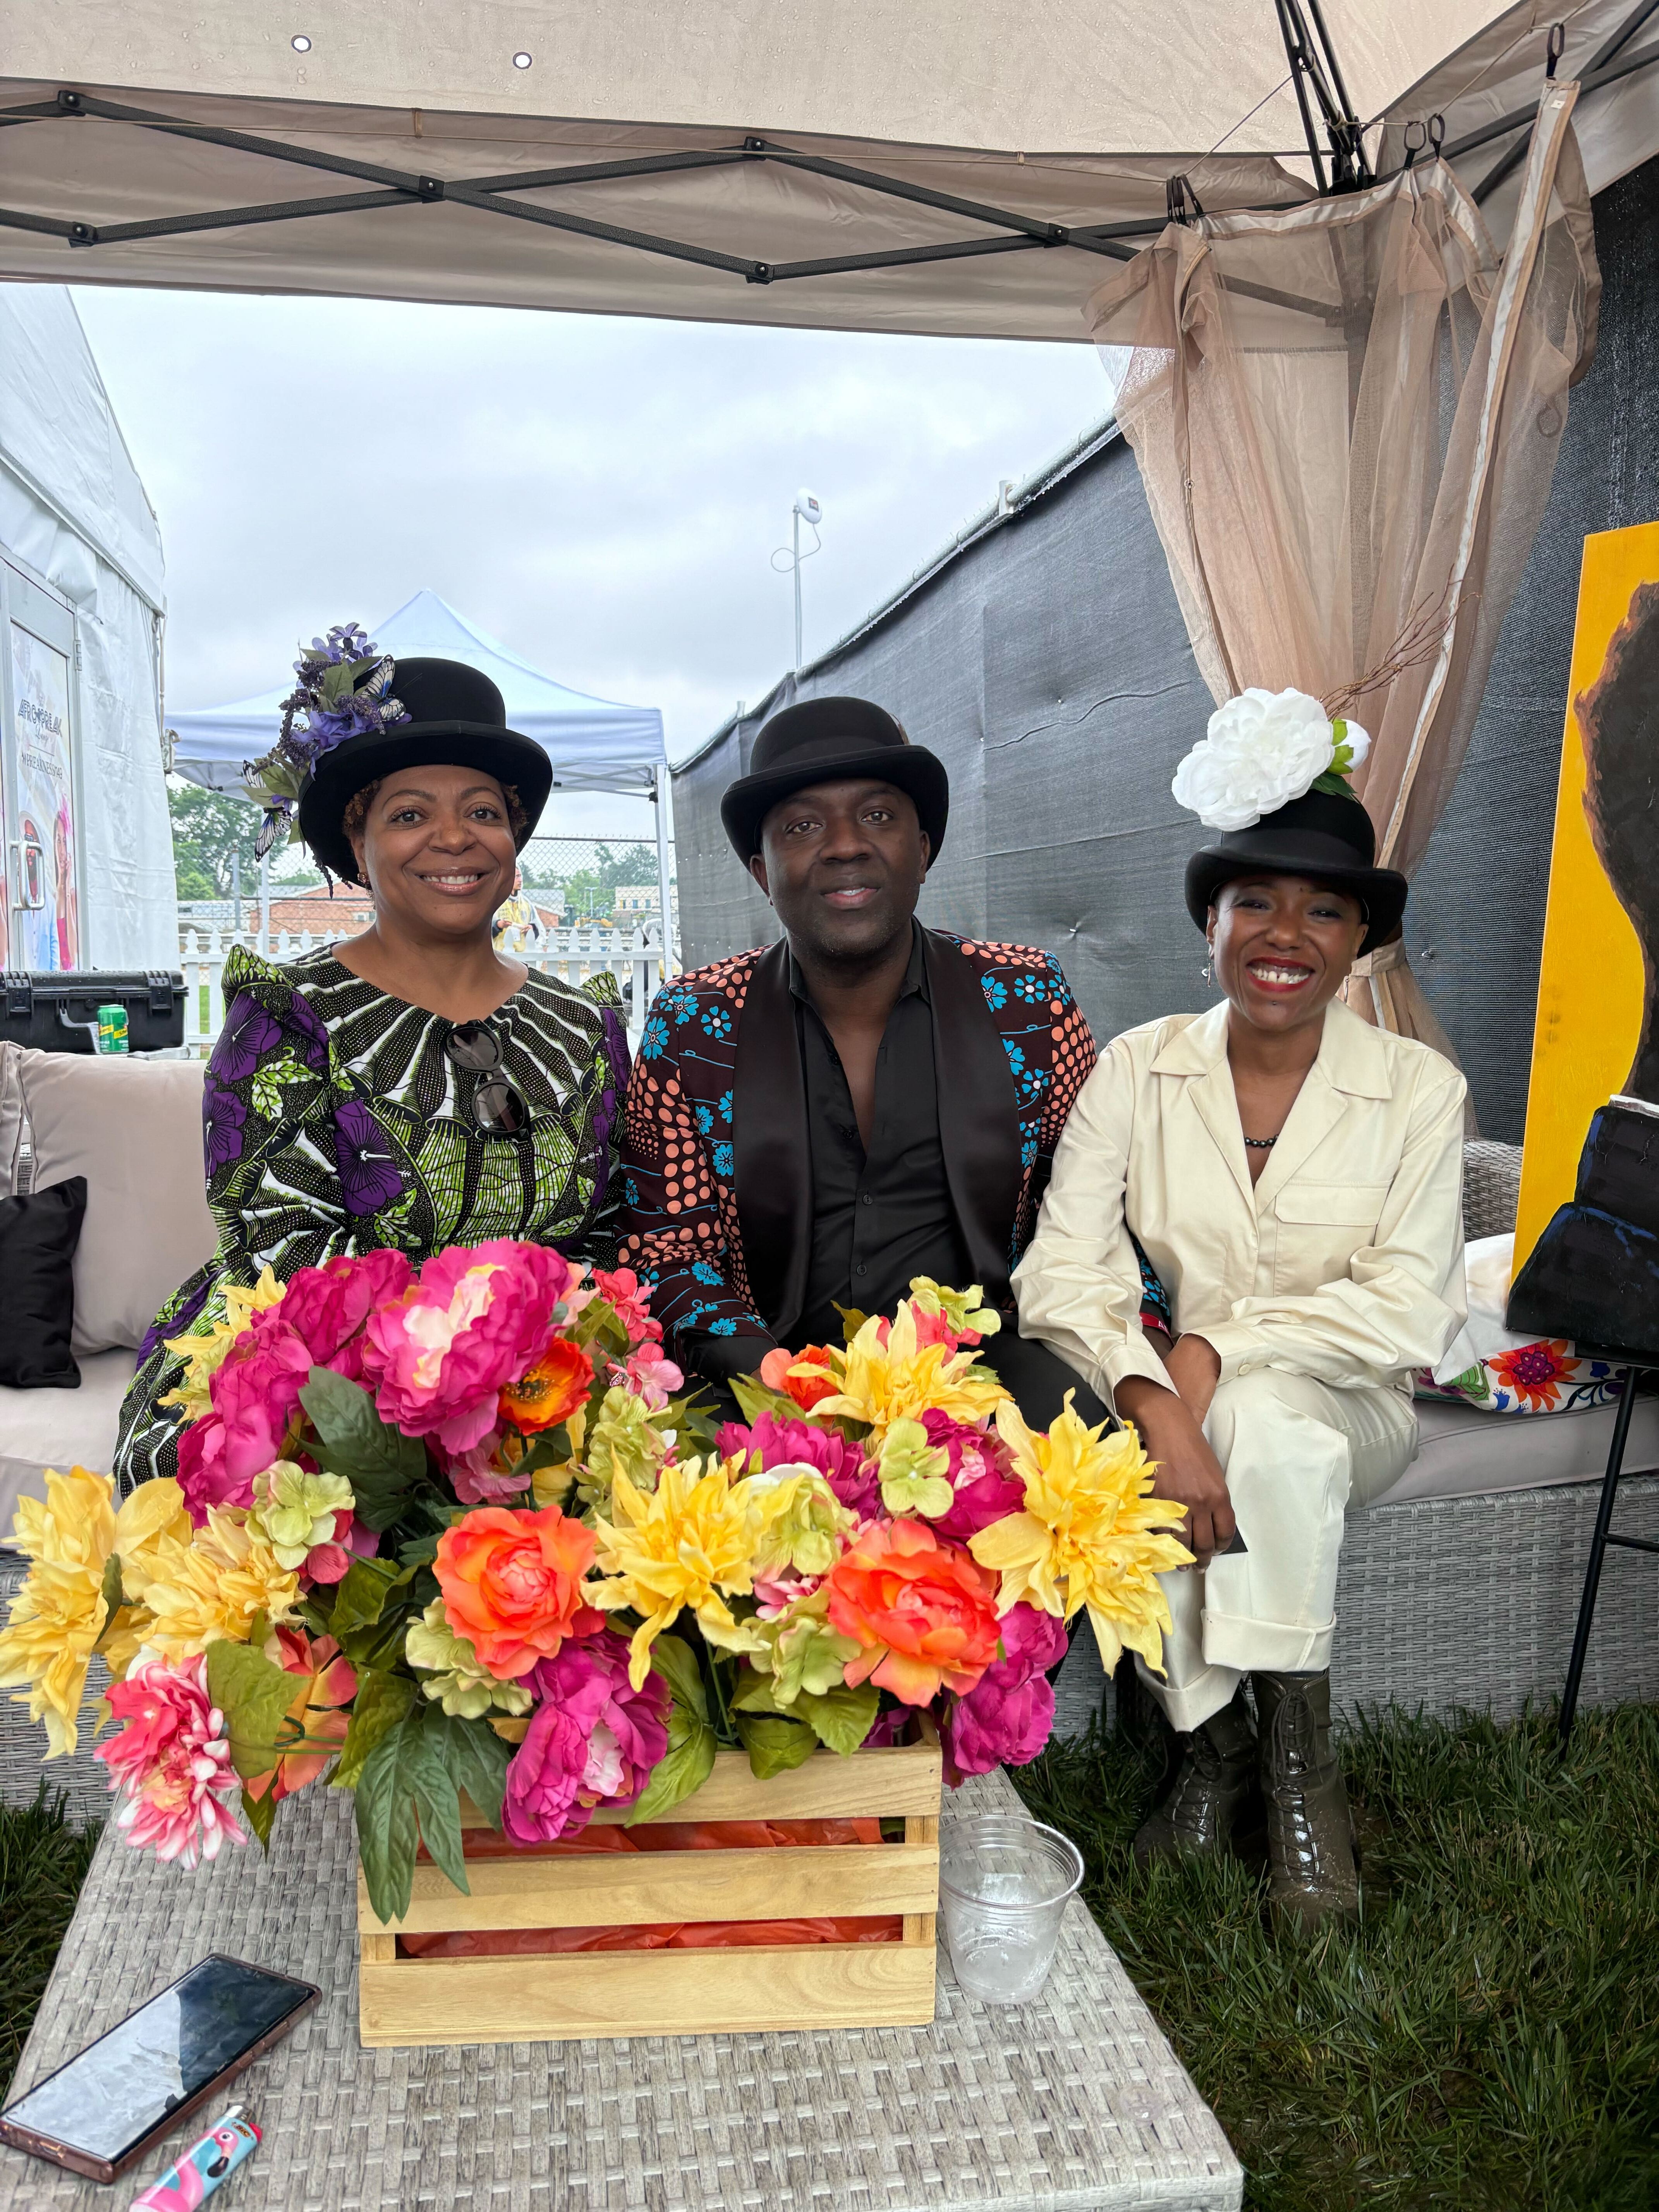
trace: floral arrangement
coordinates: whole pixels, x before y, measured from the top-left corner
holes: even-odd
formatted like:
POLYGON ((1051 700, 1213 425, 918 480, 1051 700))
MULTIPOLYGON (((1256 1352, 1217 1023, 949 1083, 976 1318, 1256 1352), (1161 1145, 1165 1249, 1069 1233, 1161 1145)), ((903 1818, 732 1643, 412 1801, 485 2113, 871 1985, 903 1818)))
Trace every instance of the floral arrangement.
POLYGON ((1292 688, 1275 694, 1251 686, 1227 702, 1210 716, 1206 736, 1179 763, 1171 787, 1173 796, 1206 826, 1225 833, 1254 827, 1262 817, 1316 789, 1357 799, 1346 778, 1370 753, 1369 734, 1354 721, 1332 718, 1321 701, 1292 688))
POLYGON ((1126 1644, 1158 1665, 1168 1613, 1156 1575, 1188 1561, 1134 1431, 1088 1428, 1069 1405, 1045 1435, 1030 1431, 979 1351, 998 1319, 965 1295, 919 1279, 891 1322, 851 1316, 845 1346, 775 1353, 736 1392, 745 1419, 716 1431, 688 1395, 634 1273, 579 1269, 550 1249, 505 1240, 441 1252, 416 1271, 394 1249, 343 1259, 230 1293, 212 1334, 181 1336, 179 1471, 117 1504, 110 1479, 78 1471, 48 1475, 46 1498, 21 1503, 12 1539, 33 1561, 0 1641, 0 1679, 46 1728, 49 1758, 75 1749, 92 1654, 109 1667, 105 1761, 127 1840, 188 1866, 270 1830, 282 1800, 324 1777, 354 1792, 361 1856, 375 1911, 390 1919, 405 1911, 419 1847, 463 1890, 462 1791, 517 1845, 571 1838, 604 1806, 659 1821, 707 1778, 720 1745, 742 1746, 763 1778, 812 1755, 898 1742, 924 1710, 936 1716, 951 1778, 1035 1757, 1048 1738, 1066 1623, 1086 1607, 1109 1665, 1126 1644))
POLYGON ((262 859, 286 831, 292 836, 295 807, 306 778, 319 757, 350 736, 410 720, 400 702, 390 695, 396 668, 391 657, 381 654, 357 624, 331 627, 325 638, 315 638, 294 665, 297 687, 282 703, 283 720, 276 745, 244 769, 245 787, 265 809, 255 849, 262 859))

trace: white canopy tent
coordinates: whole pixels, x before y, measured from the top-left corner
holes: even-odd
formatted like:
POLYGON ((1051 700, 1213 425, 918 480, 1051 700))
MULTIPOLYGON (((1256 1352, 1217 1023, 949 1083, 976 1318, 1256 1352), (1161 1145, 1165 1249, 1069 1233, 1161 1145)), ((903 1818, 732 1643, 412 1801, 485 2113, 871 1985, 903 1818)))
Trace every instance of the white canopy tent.
POLYGON ((178 958, 176 897, 160 729, 163 564, 160 532, 67 289, 0 290, 0 966, 26 970, 173 969, 178 958))
MULTIPOLYGON (((431 656, 460 660, 488 675, 501 692, 510 726, 542 745, 553 763, 554 789, 615 793, 654 802, 661 914, 670 918, 669 781, 661 711, 601 700, 562 686, 477 628, 431 590, 423 589, 386 620, 368 629, 374 643, 398 658, 431 656)), ((276 742, 289 685, 221 707, 169 714, 167 734, 173 772, 209 789, 245 797, 242 768, 276 742)))
POLYGON ((1163 229, 1171 202, 1213 213, 1297 203, 1319 183, 1308 145, 1336 173, 1400 166, 1417 137, 1443 134, 1449 155, 1492 144, 1494 166, 1525 131, 1543 81, 1552 24, 1565 27, 1559 74, 1586 82, 1577 121, 1593 190, 1659 147, 1659 37, 1639 40, 1651 0, 1328 0, 1322 15, 1347 82, 1318 56, 1315 0, 614 0, 600 11, 564 0, 459 0, 390 11, 377 0, 316 0, 290 23, 268 9, 202 10, 172 0, 80 0, 71 8, 0 0, 0 276, 89 282, 367 295, 814 326, 1082 340, 1084 304, 1109 269, 1163 229))

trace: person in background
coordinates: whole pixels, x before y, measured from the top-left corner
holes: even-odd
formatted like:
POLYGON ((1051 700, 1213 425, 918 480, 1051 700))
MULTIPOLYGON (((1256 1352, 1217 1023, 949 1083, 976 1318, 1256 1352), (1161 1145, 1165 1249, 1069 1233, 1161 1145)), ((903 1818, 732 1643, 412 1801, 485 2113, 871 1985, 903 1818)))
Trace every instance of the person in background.
POLYGON ((349 625, 306 655, 279 744, 256 769, 272 831, 297 808, 299 832, 327 872, 368 888, 375 920, 364 933, 278 966, 235 947, 224 964, 225 1024, 207 1069, 204 1103, 209 1203, 220 1231, 217 1252, 168 1302, 145 1340, 123 1410, 116 1471, 124 1486, 176 1470, 181 1360, 167 1340, 212 1334, 231 1293, 252 1291, 267 1267, 279 1283, 338 1256, 395 1248, 416 1265, 447 1247, 506 1237, 555 1244, 569 1257, 608 1265, 614 1256, 618 1195, 612 1141, 629 1067, 615 980, 601 975, 578 989, 497 953, 490 930, 551 785, 544 749, 507 728, 500 691, 485 676, 459 662, 383 658, 349 625))
POLYGON ((1162 1577, 1173 1617, 1161 1679, 1140 1664, 1141 1678, 1177 1733, 1182 1755, 1171 1790, 1136 1838, 1140 1859, 1221 1850, 1258 1774, 1267 1802, 1272 1905, 1304 1923, 1357 1912, 1358 1891, 1346 1798, 1330 1737, 1330 1660, 1343 1516, 1397 1480, 1417 1451, 1409 1371, 1437 1360, 1463 1319, 1461 1194, 1465 1082, 1449 1061, 1421 1043, 1373 1029, 1337 999, 1354 957, 1399 935, 1406 879, 1374 864, 1374 830, 1342 772, 1364 755, 1365 736, 1303 694, 1248 692, 1220 710, 1176 777, 1175 794, 1222 834, 1188 862, 1186 903, 1206 935, 1224 1000, 1204 1016, 1176 1015, 1127 1032, 1109 1044, 1062 1133, 1036 1233, 1014 1279, 1022 1328, 1082 1371, 1137 1429, 1158 1469, 1158 1493, 1184 1504, 1195 1567, 1162 1577), (1136 1238, 1170 1293, 1176 1337, 1166 1356, 1146 1341, 1136 1238))
MULTIPOLYGON (((725 793, 721 817, 735 853, 771 902, 784 928, 779 942, 682 976, 653 1000, 629 1091, 623 1150, 627 1215, 623 1255, 653 1285, 653 1302, 682 1366, 717 1385, 756 1370, 772 1351, 842 1340, 844 1313, 890 1314, 917 1277, 963 1291, 975 1283, 1009 1324, 981 1349, 1032 1424, 1046 1427, 1071 1389, 1086 1419, 1107 1418, 1087 1383, 1040 1343, 1022 1341, 1013 1324, 1010 1274, 1029 1237, 1060 1131, 1095 1058, 1092 1039, 1055 958, 1037 949, 969 939, 919 925, 914 909, 945 833, 950 794, 945 768, 878 705, 830 697, 788 707, 759 732, 750 772, 725 793)), ((1146 1322, 1156 1323, 1160 1291, 1148 1285, 1146 1322)))

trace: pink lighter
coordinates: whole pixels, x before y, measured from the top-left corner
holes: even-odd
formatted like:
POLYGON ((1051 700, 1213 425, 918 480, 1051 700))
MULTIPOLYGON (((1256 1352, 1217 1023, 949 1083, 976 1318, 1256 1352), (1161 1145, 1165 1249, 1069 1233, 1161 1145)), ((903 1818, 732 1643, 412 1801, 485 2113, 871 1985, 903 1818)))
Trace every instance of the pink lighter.
POLYGON ((239 2106, 230 2108, 205 2135, 189 2146, 178 2161, 133 2201, 130 2212, 193 2212, 253 2150, 261 2140, 261 2132, 239 2106))

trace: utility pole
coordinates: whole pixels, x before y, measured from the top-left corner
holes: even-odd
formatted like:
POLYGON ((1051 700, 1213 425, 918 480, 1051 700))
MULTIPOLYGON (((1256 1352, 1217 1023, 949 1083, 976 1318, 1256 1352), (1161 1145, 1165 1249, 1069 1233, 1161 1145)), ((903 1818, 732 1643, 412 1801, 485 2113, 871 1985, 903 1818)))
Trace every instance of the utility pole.
MULTIPOLYGON (((803 559, 811 557, 821 548, 817 541, 817 527, 822 519, 822 508, 817 496, 804 488, 797 493, 792 510, 792 544, 787 551, 780 549, 793 569, 794 615, 794 671, 798 674, 803 663, 803 623, 800 568, 803 559), (800 546, 800 526, 803 520, 814 531, 815 544, 803 556, 800 546)), ((775 568, 780 556, 775 553, 772 562, 775 568)))

